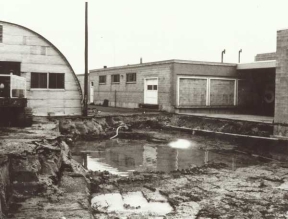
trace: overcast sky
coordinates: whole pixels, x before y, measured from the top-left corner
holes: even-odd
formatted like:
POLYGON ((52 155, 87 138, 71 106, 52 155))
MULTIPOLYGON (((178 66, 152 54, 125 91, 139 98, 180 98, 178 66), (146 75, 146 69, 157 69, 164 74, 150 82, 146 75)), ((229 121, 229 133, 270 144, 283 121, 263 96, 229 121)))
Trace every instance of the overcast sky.
MULTIPOLYGON (((276 30, 288 28, 288 0, 273 0, 182 0, 89 0, 89 69, 102 68, 105 64, 107 67, 139 63, 140 57, 146 62, 174 59, 221 62, 221 51, 226 48, 226 53, 224 57, 224 62, 234 63, 238 62, 238 53, 239 49, 243 50, 241 57, 241 62, 252 62, 256 53, 276 52, 276 30)), ((58 47, 70 62, 76 73, 84 73, 84 26, 85 0, 0 0, 0 20, 16 23, 27 27, 41 34, 58 47)))

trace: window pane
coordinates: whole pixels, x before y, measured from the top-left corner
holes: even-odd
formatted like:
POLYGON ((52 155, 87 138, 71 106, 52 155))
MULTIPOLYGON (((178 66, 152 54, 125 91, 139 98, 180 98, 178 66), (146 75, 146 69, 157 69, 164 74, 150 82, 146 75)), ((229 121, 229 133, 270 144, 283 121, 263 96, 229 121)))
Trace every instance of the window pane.
POLYGON ((111 79, 112 83, 119 83, 120 81, 120 75, 119 74, 117 75, 111 75, 112 81, 111 79))
POLYGON ((105 84, 106 82, 106 76, 99 76, 99 83, 105 84))
POLYGON ((157 90, 157 85, 153 85, 153 90, 157 90))
POLYGON ((39 80, 40 88, 47 88, 47 74, 39 74, 39 80))
POLYGON ((63 73, 59 74, 56 75, 58 75, 57 82, 57 88, 61 88, 64 89, 65 87, 65 74, 63 73))
POLYGON ((57 81, 56 76, 55 74, 51 74, 50 72, 49 77, 49 88, 53 88, 51 89, 56 88, 57 81))
POLYGON ((147 88, 148 90, 152 90, 153 89, 152 85, 148 85, 147 88))
POLYGON ((31 88, 47 88, 47 73, 31 73, 31 88))
POLYGON ((126 81, 129 82, 136 82, 136 73, 127 73, 126 77, 126 81))
POLYGON ((34 88, 47 88, 47 73, 32 73, 32 79, 31 77, 32 81, 31 79, 34 88), (33 80, 34 78, 34 82, 33 80))
POLYGON ((49 73, 49 88, 52 89, 63 89, 65 88, 64 83, 64 73, 49 73))

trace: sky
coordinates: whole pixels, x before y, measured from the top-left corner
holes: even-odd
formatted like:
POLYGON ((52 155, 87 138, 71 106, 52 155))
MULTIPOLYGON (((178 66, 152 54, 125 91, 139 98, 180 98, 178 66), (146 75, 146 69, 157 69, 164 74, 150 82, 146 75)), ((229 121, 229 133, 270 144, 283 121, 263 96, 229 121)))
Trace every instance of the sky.
MULTIPOLYGON (((88 0, 89 41, 89 69, 101 68, 105 65, 109 67, 140 63, 140 57, 146 62, 174 59, 221 62, 221 53, 225 48, 224 62, 231 63, 238 63, 238 51, 242 48, 241 62, 253 62, 256 53, 276 52, 276 38, 277 30, 288 29, 288 0, 282 0, 200 0, 88 0)), ((54 44, 66 57, 77 74, 84 73, 84 56, 85 0, 0 0, 0 20, 19 24, 37 32, 54 44)))

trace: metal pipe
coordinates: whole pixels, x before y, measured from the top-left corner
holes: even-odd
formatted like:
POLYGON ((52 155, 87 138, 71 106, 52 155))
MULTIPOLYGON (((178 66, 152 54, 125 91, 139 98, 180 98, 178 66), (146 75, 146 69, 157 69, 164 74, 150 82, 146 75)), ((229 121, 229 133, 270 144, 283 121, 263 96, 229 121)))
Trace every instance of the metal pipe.
POLYGON ((123 128, 128 129, 128 128, 125 124, 121 124, 116 130, 116 135, 110 138, 111 139, 112 139, 118 136, 119 129, 123 127, 123 128))
POLYGON ((224 49, 221 54, 221 63, 223 63, 223 54, 225 54, 226 50, 224 49))
POLYGON ((242 53, 242 49, 239 50, 238 59, 238 63, 240 63, 240 54, 242 53))

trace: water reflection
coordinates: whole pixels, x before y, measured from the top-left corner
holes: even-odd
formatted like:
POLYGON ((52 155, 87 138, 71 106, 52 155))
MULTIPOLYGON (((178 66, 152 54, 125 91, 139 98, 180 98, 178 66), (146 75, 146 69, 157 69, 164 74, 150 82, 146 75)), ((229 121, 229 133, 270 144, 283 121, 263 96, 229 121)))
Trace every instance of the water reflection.
MULTIPOLYGON (((124 140, 119 139, 105 142, 105 149, 98 151, 89 151, 89 153, 83 153, 77 157, 79 163, 81 163, 87 168, 91 170, 106 170, 112 173, 127 175, 131 171, 160 171, 169 172, 178 169, 185 169, 194 166, 200 166, 211 162, 218 163, 216 162, 226 163, 230 169, 235 170, 240 166, 250 165, 255 163, 255 158, 252 158, 246 155, 245 156, 231 155, 219 152, 204 150, 200 149, 198 145, 194 142, 192 148, 191 146, 185 149, 181 148, 172 148, 165 144, 159 145, 142 141, 140 145, 138 140, 124 140), (236 166, 236 160, 237 161, 237 168, 236 166)), ((91 144, 95 144, 92 141, 91 144)))

